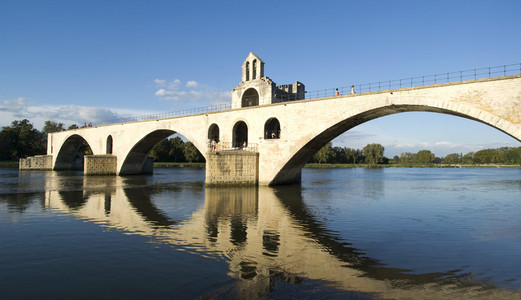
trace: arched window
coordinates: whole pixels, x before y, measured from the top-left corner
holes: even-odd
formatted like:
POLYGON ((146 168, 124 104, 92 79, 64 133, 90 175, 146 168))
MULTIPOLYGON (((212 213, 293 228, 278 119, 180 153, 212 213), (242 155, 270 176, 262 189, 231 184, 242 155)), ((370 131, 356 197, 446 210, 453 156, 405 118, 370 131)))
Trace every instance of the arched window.
POLYGON ((256 74, 257 64, 257 60, 255 60, 257 59, 253 60, 253 70, 252 79, 256 79, 256 74))
POLYGON ((219 137, 220 134, 218 125, 214 123, 209 127, 208 134, 208 138, 210 141, 214 141, 214 142, 218 143, 220 138, 219 137))
POLYGON ((106 149, 106 154, 112 154, 113 150, 113 139, 111 135, 110 134, 107 138, 106 149))
POLYGON ((251 89, 246 90, 243 95, 242 98, 242 107, 256 106, 259 105, 259 95, 257 91, 253 88, 249 88, 251 89))
POLYGON ((246 72, 245 70, 246 74, 245 74, 246 76, 246 81, 249 81, 250 77, 250 63, 248 62, 246 62, 246 72))
POLYGON ((277 118, 271 118, 266 121, 264 128, 264 138, 267 139, 280 139, 281 130, 280 129, 280 124, 277 118))
POLYGON ((247 146, 248 142, 248 129, 246 123, 242 121, 239 121, 234 125, 233 130, 233 145, 231 146, 241 148, 247 146))

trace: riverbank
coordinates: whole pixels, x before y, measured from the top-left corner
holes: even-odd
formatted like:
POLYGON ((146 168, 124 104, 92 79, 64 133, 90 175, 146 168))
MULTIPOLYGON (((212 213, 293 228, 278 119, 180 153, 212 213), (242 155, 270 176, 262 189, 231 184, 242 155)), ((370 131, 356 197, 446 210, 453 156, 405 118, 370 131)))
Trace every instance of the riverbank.
POLYGON ((0 168, 18 168, 19 166, 19 162, 17 161, 0 161, 0 168))
POLYGON ((491 164, 427 164, 411 163, 407 164, 397 163, 372 165, 370 164, 328 164, 326 163, 322 164, 318 164, 315 163, 311 164, 306 164, 305 167, 310 168, 521 168, 521 165, 491 164))
MULTIPOLYGON (((310 168, 521 168, 521 165, 492 164, 412 164, 414 163, 408 164, 395 163, 378 165, 362 164, 326 164, 328 163, 318 164, 315 163, 311 164, 306 164, 305 167, 310 168)), ((173 162, 154 162, 154 168, 204 168, 206 163, 173 162)), ((19 161, 0 161, 0 168, 19 168, 19 161)))

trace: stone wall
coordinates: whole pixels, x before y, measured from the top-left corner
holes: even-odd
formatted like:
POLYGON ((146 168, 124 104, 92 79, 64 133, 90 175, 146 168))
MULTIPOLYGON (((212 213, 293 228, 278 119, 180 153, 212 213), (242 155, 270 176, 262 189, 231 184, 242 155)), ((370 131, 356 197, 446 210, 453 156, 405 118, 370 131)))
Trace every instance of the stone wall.
POLYGON ((86 155, 84 158, 85 163, 84 164, 84 175, 115 175, 117 172, 117 157, 114 155, 86 155))
POLYGON ((208 153, 206 165, 206 184, 211 186, 212 185, 258 185, 258 179, 259 153, 240 150, 235 150, 233 151, 220 151, 208 153))
POLYGON ((34 156, 25 158, 20 158, 19 163, 19 169, 22 170, 52 170, 52 155, 36 155, 38 156, 34 156))

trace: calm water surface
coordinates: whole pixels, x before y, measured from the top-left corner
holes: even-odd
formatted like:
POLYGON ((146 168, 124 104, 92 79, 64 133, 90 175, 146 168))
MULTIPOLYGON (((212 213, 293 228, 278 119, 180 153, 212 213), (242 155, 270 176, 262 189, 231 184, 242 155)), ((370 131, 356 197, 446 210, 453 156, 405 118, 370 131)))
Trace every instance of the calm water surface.
POLYGON ((84 177, 81 172, 21 172, 15 169, 0 169, 0 299, 11 299, 282 299, 521 299, 521 169, 371 169, 355 168, 350 169, 304 169, 300 186, 245 188, 205 188, 203 169, 156 169, 154 175, 125 177, 105 176, 84 177))

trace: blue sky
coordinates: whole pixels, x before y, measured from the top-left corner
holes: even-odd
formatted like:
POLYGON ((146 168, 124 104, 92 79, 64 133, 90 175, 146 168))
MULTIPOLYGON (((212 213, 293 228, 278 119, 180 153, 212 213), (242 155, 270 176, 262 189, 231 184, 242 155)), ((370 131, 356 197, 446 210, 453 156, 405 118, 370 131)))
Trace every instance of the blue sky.
MULTIPOLYGON (((40 130, 45 120, 61 122, 67 126, 122 117, 181 110, 231 102, 231 91, 241 80, 241 65, 251 50, 265 61, 265 74, 278 84, 304 82, 308 91, 484 67, 520 63, 521 35, 521 0, 468 1, 166 1, 39 1, 5 0, 0 2, 0 126, 8 126, 13 120, 28 119, 40 130)), ((521 146, 520 142, 499 131, 477 122, 445 115, 430 113, 404 113, 377 119, 354 128, 333 141, 334 146, 361 148, 369 143, 382 143, 387 157, 428 148, 438 156, 504 146, 521 146)))

